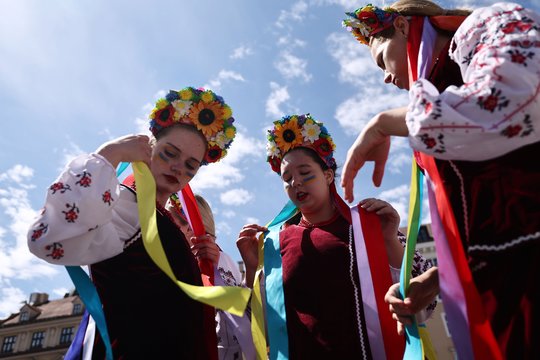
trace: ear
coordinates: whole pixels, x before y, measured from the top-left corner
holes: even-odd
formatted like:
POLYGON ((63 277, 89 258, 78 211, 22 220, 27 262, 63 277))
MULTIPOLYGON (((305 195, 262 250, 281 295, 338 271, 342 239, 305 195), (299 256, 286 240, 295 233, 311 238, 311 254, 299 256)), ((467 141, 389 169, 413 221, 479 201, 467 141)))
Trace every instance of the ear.
POLYGON ((396 31, 397 32, 401 34, 406 38, 407 38, 409 30, 409 23, 407 19, 403 16, 399 16, 394 19, 394 20, 393 24, 396 31))
POLYGON ((327 183, 327 185, 331 185, 335 178, 334 171, 331 169, 327 169, 325 170, 324 171, 324 176, 327 183))

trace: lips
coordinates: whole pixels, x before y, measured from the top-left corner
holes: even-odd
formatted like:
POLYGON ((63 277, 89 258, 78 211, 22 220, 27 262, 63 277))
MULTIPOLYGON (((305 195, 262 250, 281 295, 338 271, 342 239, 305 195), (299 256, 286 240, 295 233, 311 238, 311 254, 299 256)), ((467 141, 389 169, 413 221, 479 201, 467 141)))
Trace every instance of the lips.
POLYGON ((307 198, 308 194, 304 192, 298 192, 296 195, 297 200, 299 201, 303 201, 307 198))
POLYGON ((168 182, 171 184, 178 184, 179 182, 179 181, 176 177, 169 175, 164 175, 164 177, 167 181, 168 182))

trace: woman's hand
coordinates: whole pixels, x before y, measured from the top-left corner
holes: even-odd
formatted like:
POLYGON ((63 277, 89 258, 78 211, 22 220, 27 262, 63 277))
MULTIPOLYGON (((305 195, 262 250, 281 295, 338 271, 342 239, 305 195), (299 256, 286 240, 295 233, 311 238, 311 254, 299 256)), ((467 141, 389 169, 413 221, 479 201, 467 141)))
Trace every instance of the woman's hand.
POLYGON ((402 300, 399 296, 399 283, 392 285, 385 296, 385 302, 389 304, 389 309, 394 319, 398 322, 397 329, 399 334, 403 335, 405 325, 410 325, 412 322, 411 317, 428 306, 433 300, 439 292, 438 267, 433 267, 411 280, 407 297, 402 300))
POLYGON ((406 108, 398 108, 379 113, 369 121, 348 151, 346 161, 343 168, 341 186, 343 187, 345 199, 351 203, 354 199, 353 191, 354 185, 354 179, 359 171, 367 161, 374 161, 374 168, 372 178, 374 185, 378 187, 381 183, 383 178, 385 165, 388 158, 390 146, 390 136, 408 136, 408 131, 405 122, 406 108))
POLYGON ((248 287, 252 287, 255 274, 258 264, 258 238, 257 234, 268 230, 264 227, 254 224, 248 224, 243 227, 238 236, 236 243, 242 258, 246 267, 246 284, 248 287))
POLYGON ((120 162, 130 162, 141 161, 150 166, 150 161, 152 153, 152 147, 150 144, 150 138, 145 135, 128 135, 110 141, 100 146, 95 152, 108 160, 115 169, 120 162))
POLYGON ((195 257, 199 260, 207 260, 211 261, 214 265, 218 265, 220 254, 220 250, 218 246, 215 242, 215 238, 211 235, 206 234, 204 235, 191 237, 190 241, 192 245, 191 250, 195 257))

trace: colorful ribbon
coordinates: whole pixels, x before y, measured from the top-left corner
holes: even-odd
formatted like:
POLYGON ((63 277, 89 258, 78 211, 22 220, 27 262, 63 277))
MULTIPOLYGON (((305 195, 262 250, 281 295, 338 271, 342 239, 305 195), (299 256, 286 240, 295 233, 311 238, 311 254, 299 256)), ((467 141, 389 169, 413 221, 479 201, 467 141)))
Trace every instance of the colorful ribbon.
MULTIPOLYGON (((481 300, 472 278, 450 202, 433 157, 419 152, 418 155, 422 164, 428 175, 428 183, 431 217, 435 238, 439 269, 439 276, 441 292, 446 310, 449 314, 448 321, 459 358, 498 359, 503 359, 483 307, 481 300)), ((421 77, 426 77, 425 70, 432 66, 422 66, 433 57, 433 45, 430 34, 434 31, 430 24, 424 17, 412 17, 410 24, 410 30, 408 38, 409 85, 421 77)), ((442 17, 437 17, 433 22, 438 25, 444 25, 446 29, 455 31, 463 19, 459 17, 450 17, 446 20, 442 17)))
POLYGON ((246 288, 226 286, 210 286, 208 287, 191 285, 178 280, 174 274, 169 264, 167 259, 159 237, 156 220, 156 190, 154 178, 145 163, 135 161, 132 165, 137 186, 137 198, 139 214, 139 218, 143 240, 143 244, 149 255, 158 267, 190 297, 195 300, 211 306, 231 313, 240 317, 244 312, 252 290, 246 288))
POLYGON ((105 347, 107 360, 113 360, 113 355, 110 339, 107 328, 105 317, 100 299, 96 289, 86 272, 79 266, 66 266, 66 269, 76 288, 88 312, 94 320, 101 336, 105 347))

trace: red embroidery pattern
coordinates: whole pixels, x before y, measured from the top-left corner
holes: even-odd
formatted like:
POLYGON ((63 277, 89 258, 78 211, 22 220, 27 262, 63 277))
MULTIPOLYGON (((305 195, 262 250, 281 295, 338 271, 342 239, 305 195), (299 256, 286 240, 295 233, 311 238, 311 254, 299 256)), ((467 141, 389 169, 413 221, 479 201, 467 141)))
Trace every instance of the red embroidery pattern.
POLYGON ((528 32, 529 31, 534 28, 533 23, 532 25, 532 20, 528 18, 524 18, 521 20, 517 20, 509 22, 505 24, 501 25, 501 31, 505 34, 510 34, 519 32, 524 33, 528 32))
POLYGON ((532 133, 533 131, 532 121, 530 120, 530 116, 528 113, 523 120, 523 126, 519 124, 512 125, 508 125, 506 128, 501 131, 501 135, 508 137, 506 138, 511 138, 519 135, 522 137, 524 137, 532 133), (524 130, 523 132, 521 131, 524 130))
POLYGON ((76 183, 76 184, 81 186, 82 187, 88 187, 90 186, 92 181, 91 176, 93 176, 89 173, 85 171, 82 172, 84 173, 76 175, 76 177, 80 178, 76 183))
POLYGON ((425 145, 427 150, 435 149, 433 150, 433 152, 438 153, 446 153, 444 141, 444 136, 441 132, 437 138, 437 139, 431 137, 427 134, 423 134, 418 136, 418 137, 425 145))
POLYGON ((501 90, 497 90, 496 88, 491 88, 491 93, 488 97, 479 96, 477 103, 481 108, 493 113, 496 108, 499 112, 503 108, 509 106, 509 100, 507 100, 505 96, 501 95, 501 90))
POLYGON ((509 50, 508 52, 511 56, 511 61, 515 63, 524 65, 526 68, 527 64, 527 59, 531 59, 536 55, 532 52, 521 52, 518 50, 509 50))
POLYGON ((57 183, 52 184, 49 189, 50 190, 52 190, 52 194, 54 194, 58 191, 63 194, 64 193, 69 190, 70 192, 71 190, 71 188, 69 184, 65 184, 61 182, 57 182, 57 183))
POLYGON ((52 257, 52 259, 57 260, 63 257, 64 256, 64 252, 62 244, 56 242, 54 243, 46 246, 45 249, 50 251, 51 252, 45 256, 49 257, 52 257))
POLYGON ((43 223, 40 223, 38 226, 33 232, 31 236, 31 241, 34 241, 38 239, 44 234, 46 233, 48 229, 48 225, 43 223))
POLYGON ((108 204, 110 206, 112 201, 114 201, 113 197, 112 199, 111 191, 109 189, 102 194, 102 198, 103 202, 108 204))
POLYGON ((78 217, 79 209, 74 202, 71 206, 69 203, 66 203, 66 208, 70 209, 67 211, 63 211, 61 212, 65 214, 65 220, 70 223, 74 223, 75 221, 78 217))

